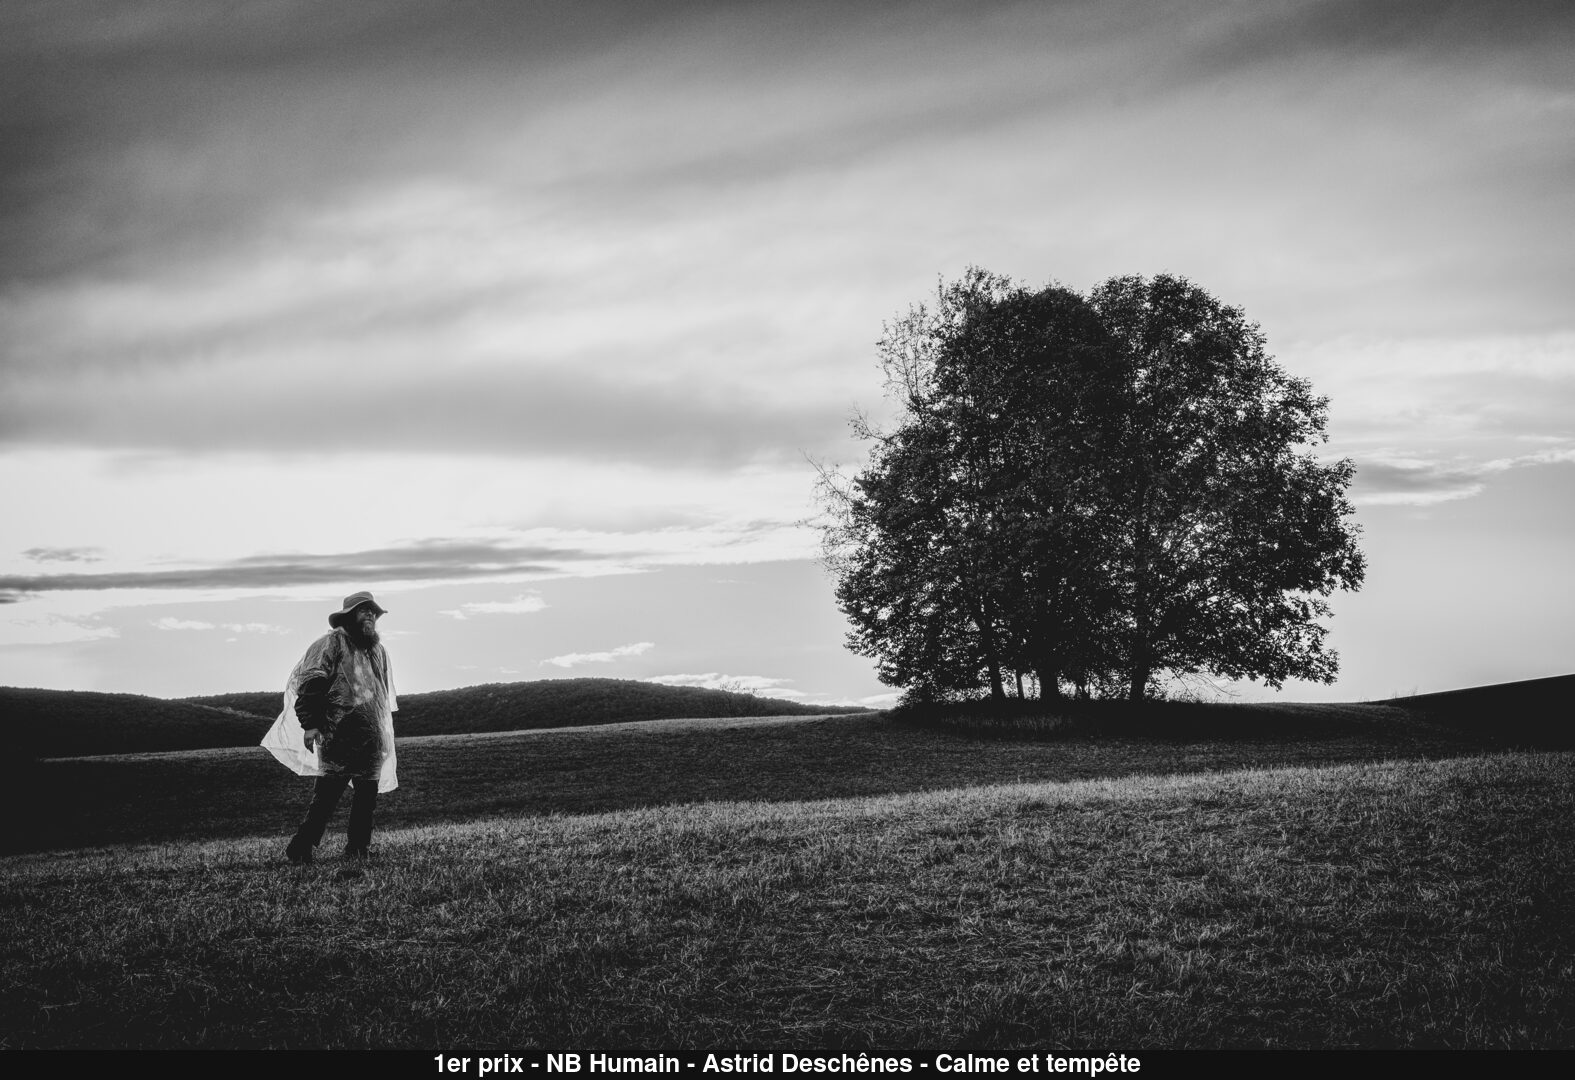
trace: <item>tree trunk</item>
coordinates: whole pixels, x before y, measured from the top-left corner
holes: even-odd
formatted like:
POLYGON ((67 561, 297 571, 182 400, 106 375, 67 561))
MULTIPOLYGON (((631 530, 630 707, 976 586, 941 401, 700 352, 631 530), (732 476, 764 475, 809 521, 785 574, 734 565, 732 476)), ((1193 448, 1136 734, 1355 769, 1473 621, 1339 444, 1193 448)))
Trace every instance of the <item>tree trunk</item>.
POLYGON ((1060 686, 1061 666, 1064 650, 1060 649, 1062 635, 1048 621, 1053 617, 1047 613, 1041 617, 1041 622, 1035 629, 1032 639, 1033 655, 1036 659, 1034 670, 1039 682, 1039 696, 1042 700, 1059 701, 1062 697, 1060 686))
POLYGON ((1146 686, 1150 676, 1151 670, 1148 663, 1135 663, 1131 669, 1130 698, 1131 702, 1141 702, 1145 699, 1146 686))
POLYGON ((1139 609, 1129 649, 1130 664, 1129 669, 1129 699, 1133 702, 1144 701, 1147 683, 1153 670, 1154 656, 1152 632, 1145 612, 1139 609))
POLYGON ((1152 667, 1153 653, 1151 648, 1153 628, 1150 609, 1152 556, 1151 548, 1153 539, 1147 516, 1149 486, 1146 477, 1140 485, 1133 536, 1134 572, 1132 605, 1133 633, 1131 640, 1129 698, 1132 702, 1143 702, 1152 667))
POLYGON ((1058 677, 1052 672, 1041 669, 1039 673, 1041 699, 1053 702, 1058 702, 1062 700, 1062 695, 1058 677))
POLYGON ((976 624, 980 632, 980 639, 989 671, 992 702, 1001 703, 1006 700, 1002 670, 994 630, 994 626, 988 603, 976 600, 972 605, 976 624))

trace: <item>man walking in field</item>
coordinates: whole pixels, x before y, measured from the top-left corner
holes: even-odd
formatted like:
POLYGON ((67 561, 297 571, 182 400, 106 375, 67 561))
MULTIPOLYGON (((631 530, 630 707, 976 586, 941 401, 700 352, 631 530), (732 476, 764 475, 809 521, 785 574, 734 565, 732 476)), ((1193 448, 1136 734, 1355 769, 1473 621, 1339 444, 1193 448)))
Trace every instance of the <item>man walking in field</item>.
POLYGON ((307 813, 286 850, 286 858, 294 864, 309 863, 346 786, 354 786, 345 850, 347 857, 363 858, 368 854, 377 795, 397 787, 392 713, 398 709, 387 654, 379 639, 377 620, 386 613, 367 591, 345 597, 341 610, 328 615, 332 632, 314 642, 291 672, 284 692, 284 710, 261 744, 297 774, 317 777, 307 813))

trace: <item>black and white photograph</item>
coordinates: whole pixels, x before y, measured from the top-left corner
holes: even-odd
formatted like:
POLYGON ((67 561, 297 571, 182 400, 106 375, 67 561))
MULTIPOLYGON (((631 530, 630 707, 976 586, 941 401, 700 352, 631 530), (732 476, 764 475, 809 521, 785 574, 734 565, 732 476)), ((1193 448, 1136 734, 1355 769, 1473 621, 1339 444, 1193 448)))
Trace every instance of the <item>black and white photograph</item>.
POLYGON ((1575 1051, 1575 4, 1531 0, 0 0, 0 1051, 82 1051, 383 1052, 396 1075, 1139 1073, 1292 1064, 1375 1065, 1374 1051, 1575 1051))

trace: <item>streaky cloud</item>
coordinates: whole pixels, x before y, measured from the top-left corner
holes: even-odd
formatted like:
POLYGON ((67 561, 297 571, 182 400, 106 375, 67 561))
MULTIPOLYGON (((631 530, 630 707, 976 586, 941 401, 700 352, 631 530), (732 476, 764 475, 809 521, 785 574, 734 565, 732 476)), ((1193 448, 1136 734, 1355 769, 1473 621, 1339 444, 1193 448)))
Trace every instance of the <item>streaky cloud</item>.
POLYGON ((1554 447, 1522 455, 1469 464, 1437 462, 1417 459, 1367 461, 1359 464, 1352 498, 1358 505, 1426 505, 1475 497, 1484 491, 1489 477, 1515 469, 1538 466, 1575 464, 1575 449, 1554 447))
POLYGON ((268 555, 251 556, 216 565, 183 569, 0 576, 0 602, 14 602, 25 595, 48 592, 130 589, 179 590, 253 588, 263 589, 353 581, 462 581, 512 574, 557 574, 565 564, 609 557, 606 553, 554 547, 516 547, 470 542, 429 541, 408 546, 335 554, 268 555))
POLYGON ((456 609, 444 610, 439 613, 461 621, 466 620, 472 615, 507 614, 530 614, 546 609, 549 605, 538 593, 520 594, 510 601, 486 601, 465 603, 456 609))
POLYGON ((1211 20, 1210 32, 1197 49, 1194 62, 1209 69, 1280 65, 1303 58, 1359 55, 1413 59, 1421 63, 1457 64, 1464 58, 1480 59, 1495 54, 1514 61, 1515 74, 1524 78, 1536 77, 1535 68, 1525 62, 1529 54, 1552 59, 1575 44, 1575 23, 1566 4, 1547 0, 1502 0, 1493 4, 1448 3, 1435 0, 1275 0, 1252 5, 1251 17, 1244 17, 1238 6, 1201 3, 1179 6, 1200 20, 1211 20))
POLYGON ((646 641, 623 645, 607 651, 586 653, 568 653, 542 660, 541 665, 550 665, 562 668, 570 668, 590 663, 609 663, 632 656, 639 656, 655 647, 655 642, 646 641))
POLYGON ((720 672, 686 673, 646 677, 643 681, 673 686, 723 690, 744 693, 758 693, 784 697, 804 696, 803 692, 785 688, 781 685, 792 680, 758 675, 737 675, 720 672))
POLYGON ((101 561, 100 549, 96 547, 32 547, 23 551, 22 555, 29 560, 37 562, 92 562, 101 561))

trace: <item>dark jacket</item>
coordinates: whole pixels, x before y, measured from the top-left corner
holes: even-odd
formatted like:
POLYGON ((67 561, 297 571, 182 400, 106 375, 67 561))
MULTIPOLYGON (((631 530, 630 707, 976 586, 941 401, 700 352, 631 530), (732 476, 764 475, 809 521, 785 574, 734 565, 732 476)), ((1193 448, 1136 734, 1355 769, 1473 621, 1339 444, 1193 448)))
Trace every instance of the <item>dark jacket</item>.
POLYGON ((293 693, 294 715, 303 730, 316 728, 320 733, 319 758, 324 772, 358 776, 377 775, 394 748, 390 709, 393 699, 387 654, 380 643, 366 649, 356 644, 342 627, 315 641, 292 672, 286 690, 287 700, 293 693))

